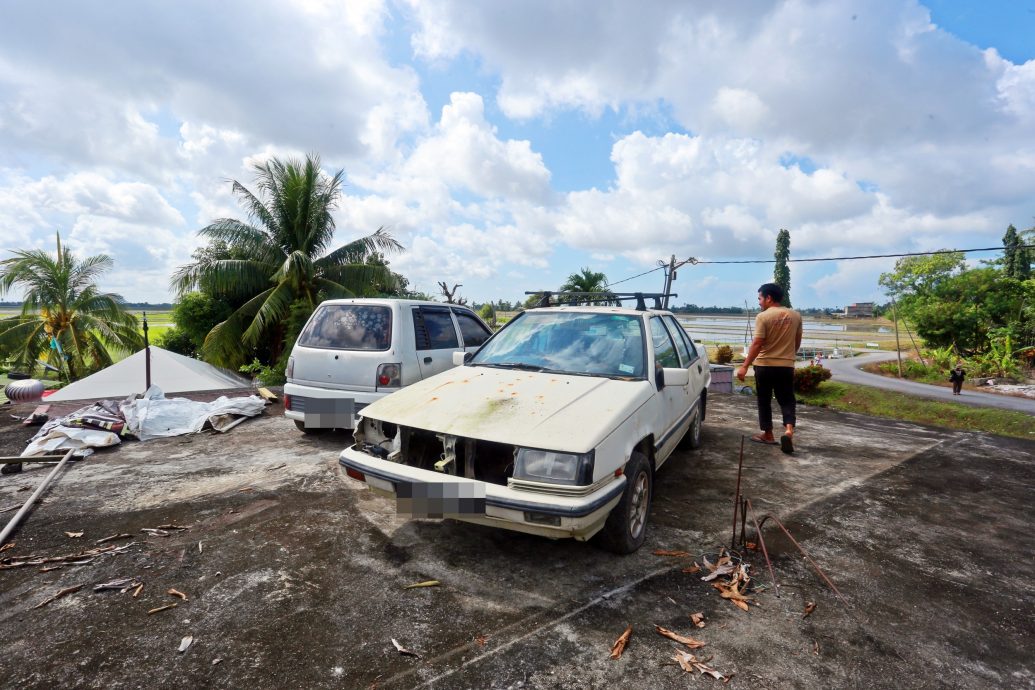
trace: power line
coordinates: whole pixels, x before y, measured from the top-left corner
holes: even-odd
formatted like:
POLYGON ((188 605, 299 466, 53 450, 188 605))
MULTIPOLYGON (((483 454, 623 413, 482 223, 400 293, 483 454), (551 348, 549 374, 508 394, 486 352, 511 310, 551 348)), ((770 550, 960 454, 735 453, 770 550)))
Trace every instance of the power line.
MULTIPOLYGON (((895 258, 911 256, 923 256, 943 254, 980 252, 987 251, 1002 251, 1004 246, 996 247, 931 251, 927 252, 916 252, 892 254, 813 258, 787 259, 788 262, 806 262, 837 261, 882 258, 895 258)), ((714 261, 698 260, 691 258, 689 262, 696 265, 703 264, 747 264, 776 263, 776 259, 758 260, 736 260, 714 261)), ((1018 248, 1028 248, 1035 247, 1035 245, 1019 245, 1018 248)))
MULTIPOLYGON (((787 262, 811 262, 856 260, 880 258, 898 258, 912 256, 925 256, 958 253, 968 253, 990 251, 1004 251, 1003 245, 997 247, 945 250, 891 254, 812 258, 788 259, 787 262)), ((678 264, 702 265, 707 264, 715 265, 720 264, 757 264, 776 263, 776 259, 758 260, 727 260, 715 261, 701 260, 691 257, 678 264)), ((667 263, 653 269, 616 281, 609 283, 603 287, 608 287, 629 281, 669 267, 667 263)), ((1018 249, 1035 248, 1035 243, 1026 245, 1018 245, 1018 249)))
POLYGON ((666 264, 633 276, 617 281, 611 282, 603 287, 608 287, 632 280, 657 271, 667 267, 667 264, 666 264))

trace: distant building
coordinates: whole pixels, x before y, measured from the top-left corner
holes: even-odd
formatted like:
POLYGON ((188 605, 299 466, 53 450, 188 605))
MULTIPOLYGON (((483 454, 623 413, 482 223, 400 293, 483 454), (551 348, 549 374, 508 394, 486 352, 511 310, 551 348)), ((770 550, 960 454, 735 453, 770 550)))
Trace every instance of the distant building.
POLYGON ((845 307, 844 312, 844 317, 867 318, 872 318, 874 310, 874 303, 854 303, 845 307))

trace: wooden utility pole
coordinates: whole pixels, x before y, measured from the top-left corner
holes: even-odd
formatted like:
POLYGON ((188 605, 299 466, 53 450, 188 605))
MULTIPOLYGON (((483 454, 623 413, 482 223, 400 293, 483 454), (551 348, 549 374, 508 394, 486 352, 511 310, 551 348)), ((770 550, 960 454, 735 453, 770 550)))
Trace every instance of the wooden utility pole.
POLYGON ((142 312, 143 316, 143 332, 145 344, 145 393, 151 386, 151 370, 150 351, 148 333, 148 325, 146 316, 146 312, 142 312))
POLYGON ((893 316, 895 323, 896 351, 898 362, 898 377, 903 379, 903 374, 901 352, 899 338, 899 330, 897 312, 897 306, 894 297, 892 297, 893 316))

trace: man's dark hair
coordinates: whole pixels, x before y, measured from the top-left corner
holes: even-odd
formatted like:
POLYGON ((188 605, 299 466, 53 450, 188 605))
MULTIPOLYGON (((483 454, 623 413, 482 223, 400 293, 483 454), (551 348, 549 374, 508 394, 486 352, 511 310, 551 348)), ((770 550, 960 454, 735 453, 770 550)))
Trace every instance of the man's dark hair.
POLYGON ((782 287, 775 283, 767 283, 760 286, 758 293, 764 297, 770 297, 775 303, 781 303, 784 297, 784 291, 782 287))

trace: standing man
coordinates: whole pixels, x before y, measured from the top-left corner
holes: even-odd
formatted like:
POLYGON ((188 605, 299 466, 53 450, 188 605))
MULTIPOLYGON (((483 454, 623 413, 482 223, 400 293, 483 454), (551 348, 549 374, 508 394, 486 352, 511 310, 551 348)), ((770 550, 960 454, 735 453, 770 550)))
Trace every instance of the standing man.
POLYGON ((743 382, 750 365, 754 364, 760 433, 752 437, 752 441, 774 445, 778 444, 773 434, 772 407, 772 398, 774 394, 780 406, 785 433, 781 436, 779 444, 784 453, 793 453, 793 437, 796 421, 796 402, 793 390, 796 353, 801 344, 803 328, 800 314, 781 305, 784 295, 782 287, 772 282, 759 286, 758 301, 761 311, 756 317, 754 337, 743 363, 736 371, 737 378, 743 382))
POLYGON ((965 379, 965 371, 962 367, 962 362, 957 362, 956 367, 950 373, 949 379, 952 384, 953 390, 953 395, 961 395, 962 386, 965 379))

